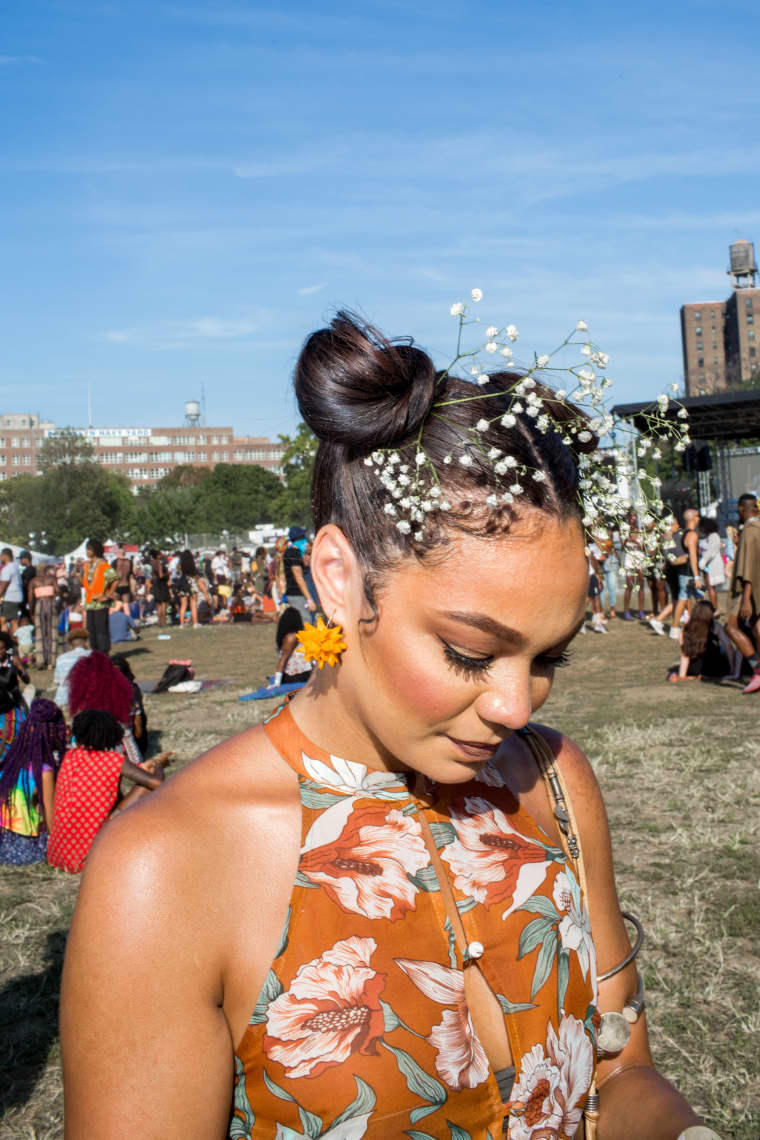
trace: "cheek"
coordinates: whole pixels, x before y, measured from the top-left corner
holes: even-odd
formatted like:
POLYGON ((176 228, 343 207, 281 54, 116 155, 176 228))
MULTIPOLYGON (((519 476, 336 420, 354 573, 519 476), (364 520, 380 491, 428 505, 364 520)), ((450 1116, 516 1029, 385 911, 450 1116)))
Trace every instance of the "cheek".
POLYGON ((423 638, 415 637, 412 644, 404 644, 397 638, 377 640, 367 654, 366 664, 373 679, 373 686, 377 699, 373 699, 373 707, 392 705, 392 713, 383 711, 382 715, 390 729, 402 718, 434 723, 449 718, 455 712, 471 702, 472 688, 448 668, 437 645, 429 644, 422 649, 423 638))

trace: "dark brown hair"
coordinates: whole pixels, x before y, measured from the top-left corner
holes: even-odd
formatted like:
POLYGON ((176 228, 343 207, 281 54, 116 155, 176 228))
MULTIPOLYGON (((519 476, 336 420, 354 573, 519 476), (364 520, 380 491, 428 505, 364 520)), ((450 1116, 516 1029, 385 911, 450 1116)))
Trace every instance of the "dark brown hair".
MULTIPOLYGON (((511 409, 509 390, 522 378, 515 372, 494 373, 484 387, 435 370, 431 358, 408 339, 391 341, 354 315, 340 310, 328 328, 317 330, 306 341, 296 364, 294 383, 301 415, 320 440, 312 483, 312 504, 315 529, 329 522, 339 526, 351 543, 366 572, 367 595, 372 600, 372 578, 404 555, 413 553, 419 558, 446 541, 451 528, 483 536, 507 531, 521 505, 535 507, 560 519, 579 515, 577 462, 560 434, 582 414, 557 400, 551 390, 537 383, 533 390, 544 400, 542 411, 548 414, 558 429, 542 432, 531 417, 518 413, 513 427, 502 426, 499 418, 511 409), (377 449, 412 449, 410 463, 419 444, 435 467, 442 491, 451 501, 453 510, 428 516, 423 539, 401 533, 384 509, 389 500, 375 470, 363 461, 377 449), (524 491, 514 505, 488 509, 486 499, 491 492, 504 490, 486 453, 492 447, 514 457, 518 464, 543 473, 544 479, 520 478, 524 491), (479 440, 471 452, 472 463, 465 467, 456 461, 467 439, 479 440), (484 418, 492 422, 486 431, 474 434, 475 423, 484 418), (454 462, 443 462, 453 452, 454 462)), ((591 450, 597 442, 589 435, 591 450)))
POLYGON ((689 620, 683 631, 682 640, 682 653, 690 659, 698 658, 704 655, 715 612, 711 603, 706 600, 699 600, 694 606, 689 620))

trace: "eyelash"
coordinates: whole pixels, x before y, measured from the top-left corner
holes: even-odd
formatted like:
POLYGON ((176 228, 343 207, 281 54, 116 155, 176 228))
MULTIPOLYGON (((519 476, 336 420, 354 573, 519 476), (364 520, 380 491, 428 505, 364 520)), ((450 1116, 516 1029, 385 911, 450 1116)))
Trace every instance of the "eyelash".
MULTIPOLYGON (((480 658, 470 657, 460 653, 444 641, 443 646, 443 653, 448 662, 455 671, 464 674, 469 677, 484 676, 488 671, 494 659, 492 656, 480 658)), ((570 654, 566 651, 554 656, 543 655, 535 659, 536 663, 544 668, 560 668, 568 666, 571 662, 570 654)))

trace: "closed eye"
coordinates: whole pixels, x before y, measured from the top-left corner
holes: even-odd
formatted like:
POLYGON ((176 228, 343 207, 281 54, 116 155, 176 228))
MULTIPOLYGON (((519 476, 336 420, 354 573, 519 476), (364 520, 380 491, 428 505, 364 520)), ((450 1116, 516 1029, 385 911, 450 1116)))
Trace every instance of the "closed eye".
POLYGON ((474 657, 463 654, 455 649, 441 638, 445 658, 454 671, 469 677, 485 676, 494 660, 493 656, 474 657))
POLYGON ((535 659, 535 663, 544 668, 559 668, 567 666, 571 663, 571 655, 566 651, 559 654, 553 655, 544 654, 539 656, 535 659))

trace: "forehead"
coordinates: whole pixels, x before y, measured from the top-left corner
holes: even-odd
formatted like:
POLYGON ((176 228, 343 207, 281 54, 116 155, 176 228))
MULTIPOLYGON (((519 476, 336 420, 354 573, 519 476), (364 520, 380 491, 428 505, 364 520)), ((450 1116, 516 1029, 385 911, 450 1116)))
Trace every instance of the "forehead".
POLYGON ((588 583, 588 569, 581 527, 576 519, 560 521, 539 512, 532 512, 517 521, 510 533, 482 538, 453 532, 446 547, 433 553, 423 562, 407 559, 388 576, 387 587, 432 608, 448 610, 477 610, 521 629, 537 621, 542 626, 566 621, 572 624, 579 609, 585 602, 588 583))

